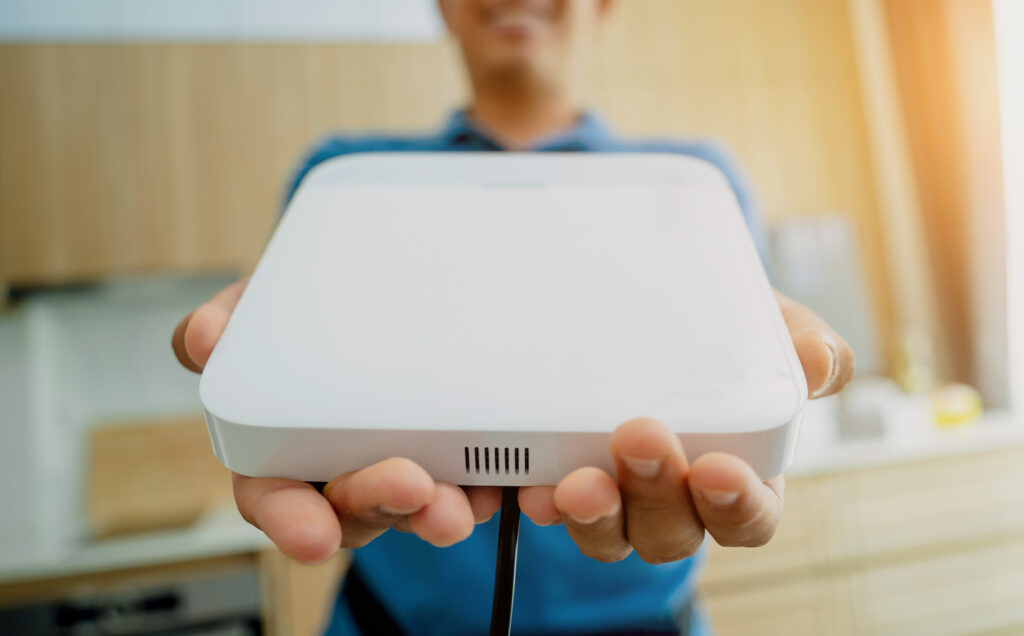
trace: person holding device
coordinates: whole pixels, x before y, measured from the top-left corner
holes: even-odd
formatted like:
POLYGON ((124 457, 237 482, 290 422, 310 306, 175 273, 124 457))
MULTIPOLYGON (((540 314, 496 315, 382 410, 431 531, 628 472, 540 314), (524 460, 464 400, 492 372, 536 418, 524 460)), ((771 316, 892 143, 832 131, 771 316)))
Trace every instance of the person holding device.
MULTIPOLYGON (((594 468, 577 469, 557 484, 521 488, 518 502, 531 523, 523 524, 520 540, 528 557, 520 561, 515 634, 701 634, 708 629, 691 602, 705 532, 726 546, 759 546, 770 540, 782 513, 783 477, 761 482, 747 463, 727 454, 709 453, 690 463, 677 437, 658 421, 640 417, 623 423, 610 438, 616 475, 594 468)), ((502 495, 497 487, 465 487, 434 481, 424 469, 404 458, 392 458, 318 485, 283 479, 234 477, 236 502, 243 517, 261 529, 288 555, 307 564, 326 560, 340 547, 356 548, 354 564, 339 596, 328 632, 342 634, 474 634, 487 630, 496 513, 502 495)), ((292 194, 309 169, 337 155, 375 151, 465 151, 674 152, 706 160, 722 170, 736 194, 751 233, 763 254, 764 238, 754 201, 738 172, 721 149, 708 143, 628 142, 615 137, 596 116, 582 108, 579 97, 579 70, 592 36, 610 10, 608 0, 440 0, 441 13, 462 50, 473 93, 469 108, 455 113, 440 133, 422 137, 331 137, 312 152, 291 185, 292 194)), ((814 399, 838 391, 853 372, 852 352, 842 339, 809 310, 779 294, 778 300, 814 399)), ((197 373, 204 367, 247 282, 242 278, 187 316, 174 331, 173 348, 182 364, 197 373)))

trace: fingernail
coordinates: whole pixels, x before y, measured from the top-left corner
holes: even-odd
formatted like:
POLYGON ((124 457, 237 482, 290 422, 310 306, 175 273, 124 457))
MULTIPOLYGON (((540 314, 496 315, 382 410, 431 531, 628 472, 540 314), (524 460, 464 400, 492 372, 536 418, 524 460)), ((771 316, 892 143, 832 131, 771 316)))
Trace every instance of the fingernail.
POLYGON ((829 374, 826 381, 810 395, 810 399, 814 399, 829 392, 837 379, 838 373, 838 346, 833 336, 818 329, 818 333, 823 343, 828 350, 830 366, 829 374))
POLYGON ((702 496, 710 503, 717 506, 727 506, 732 504, 739 498, 740 493, 735 491, 715 490, 706 489, 706 490, 701 491, 702 496))
POLYGON ((573 515, 569 515, 570 517, 575 523, 585 525, 591 525, 597 523, 597 522, 614 516, 620 511, 621 507, 617 504, 610 512, 590 518, 581 518, 573 515))
POLYGON ((622 460, 627 469, 634 474, 642 478, 652 478, 660 471, 661 463, 661 459, 648 459, 626 456, 622 456, 622 460))
POLYGON ((378 505, 378 509, 383 515, 400 516, 404 516, 412 514, 418 511, 418 509, 412 509, 400 510, 384 504, 378 505))

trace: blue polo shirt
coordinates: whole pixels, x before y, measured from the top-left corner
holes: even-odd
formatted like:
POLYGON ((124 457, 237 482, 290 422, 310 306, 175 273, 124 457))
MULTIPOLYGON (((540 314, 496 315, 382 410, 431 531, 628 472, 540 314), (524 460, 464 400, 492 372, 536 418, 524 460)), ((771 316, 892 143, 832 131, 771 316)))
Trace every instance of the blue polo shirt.
MULTIPOLYGON (((521 525, 518 568, 512 628, 513 634, 588 634, 638 631, 669 632, 680 627, 679 610, 692 595, 703 553, 680 562, 650 566, 634 554, 617 563, 606 564, 584 557, 561 526, 538 527, 524 517, 521 525)), ((435 548, 413 535, 391 530, 364 547, 354 551, 354 562, 367 586, 405 633, 412 635, 453 636, 487 634, 489 624, 498 515, 478 527, 467 540, 448 548, 435 548)), ((596 115, 586 111, 572 128, 534 143, 529 150, 573 152, 667 152, 688 155, 708 161, 724 173, 735 192, 754 240, 766 262, 764 232, 752 196, 739 170, 720 146, 702 141, 626 140, 615 137, 596 115)), ((364 135, 328 137, 313 149, 290 184, 289 198, 308 171, 320 162, 349 153, 381 151, 504 151, 500 145, 472 123, 463 111, 456 111, 439 132, 425 136, 364 135)), ((327 633, 360 636, 343 597, 339 597, 327 633)), ((690 616, 690 635, 708 633, 702 619, 690 616)))

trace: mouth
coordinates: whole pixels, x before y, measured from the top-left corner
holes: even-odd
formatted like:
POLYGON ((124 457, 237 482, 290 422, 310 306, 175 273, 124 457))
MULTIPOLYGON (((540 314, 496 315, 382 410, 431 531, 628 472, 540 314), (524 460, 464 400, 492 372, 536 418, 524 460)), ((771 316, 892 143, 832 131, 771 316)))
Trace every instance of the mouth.
POLYGON ((550 24, 554 12, 550 3, 542 2, 528 2, 524 3, 504 3, 484 9, 482 17, 485 24, 505 36, 523 38, 533 35, 550 24))

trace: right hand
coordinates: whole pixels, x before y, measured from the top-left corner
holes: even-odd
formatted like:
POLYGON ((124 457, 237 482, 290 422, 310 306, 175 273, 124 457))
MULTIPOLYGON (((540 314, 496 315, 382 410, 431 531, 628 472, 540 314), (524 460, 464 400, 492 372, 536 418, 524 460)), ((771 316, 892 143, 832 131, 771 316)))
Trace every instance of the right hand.
MULTIPOLYGON (((448 546, 467 538, 476 524, 488 520, 500 507, 501 493, 498 487, 460 487, 444 482, 435 482, 422 467, 405 458, 391 458, 360 470, 341 475, 326 484, 321 492, 306 482, 275 478, 255 478, 233 474, 235 501, 243 518, 261 530, 287 555, 303 563, 317 563, 327 560, 341 547, 361 547, 391 528, 413 533, 435 546, 448 546)), ((201 372, 221 335, 247 283, 246 277, 228 286, 184 318, 173 332, 172 347, 180 363, 192 372, 201 372)))

